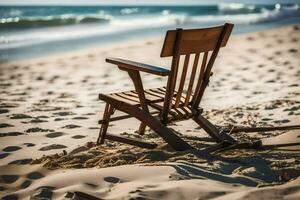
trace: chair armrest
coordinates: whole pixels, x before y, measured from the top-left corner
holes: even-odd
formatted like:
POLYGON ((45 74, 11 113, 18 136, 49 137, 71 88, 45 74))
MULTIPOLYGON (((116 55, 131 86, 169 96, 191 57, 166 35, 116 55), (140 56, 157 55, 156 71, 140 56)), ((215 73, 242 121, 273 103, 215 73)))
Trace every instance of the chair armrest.
POLYGON ((136 62, 123 59, 115 58, 106 58, 106 62, 111 63, 116 65, 120 68, 145 72, 157 75, 163 76, 167 76, 170 74, 170 70, 163 68, 150 65, 136 62))

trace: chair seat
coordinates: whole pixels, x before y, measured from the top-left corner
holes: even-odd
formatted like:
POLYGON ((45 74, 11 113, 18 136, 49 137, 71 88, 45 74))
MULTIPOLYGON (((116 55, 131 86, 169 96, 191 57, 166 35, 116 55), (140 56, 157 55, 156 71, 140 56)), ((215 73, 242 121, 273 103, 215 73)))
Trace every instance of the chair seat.
MULTIPOLYGON (((125 102, 129 104, 137 106, 138 105, 140 105, 138 94, 135 90, 132 90, 128 91, 115 93, 105 94, 99 94, 99 99, 101 100, 105 100, 101 97, 104 96, 109 97, 119 101, 125 102)), ((163 102, 165 97, 166 89, 165 87, 160 87, 162 88, 154 88, 145 90, 145 96, 148 104, 149 103, 158 103, 163 102)), ((182 94, 180 102, 181 105, 184 104, 185 100, 185 94, 182 94)), ((177 91, 175 91, 174 94, 173 98, 173 102, 175 102, 177 91)))
MULTIPOLYGON (((175 90, 174 94, 171 109, 168 110, 168 117, 169 121, 175 121, 184 119, 188 119, 194 116, 193 110, 190 108, 189 103, 186 107, 184 104, 186 95, 184 94, 181 95, 180 103, 178 107, 176 109, 174 106, 175 101, 177 93, 175 90)), ((165 94, 166 90, 165 86, 160 88, 154 88, 145 90, 145 96, 147 101, 147 105, 157 110, 158 110, 157 114, 160 114, 160 112, 163 108, 161 103, 164 102, 165 94)), ((127 91, 123 92, 106 94, 99 94, 99 98, 100 100, 113 99, 118 101, 127 103, 134 106, 140 106, 140 102, 139 99, 138 94, 136 91, 132 90, 131 91, 127 91)), ((202 110, 203 109, 199 109, 198 111, 202 110)), ((189 99, 192 99, 192 95, 191 98, 189 99)))

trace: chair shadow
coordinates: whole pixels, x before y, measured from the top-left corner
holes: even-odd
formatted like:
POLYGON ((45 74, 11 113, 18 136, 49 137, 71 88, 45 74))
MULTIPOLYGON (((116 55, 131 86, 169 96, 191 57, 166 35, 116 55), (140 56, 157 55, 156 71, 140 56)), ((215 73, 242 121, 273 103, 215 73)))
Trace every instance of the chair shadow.
POLYGON ((175 163, 169 163, 165 165, 175 168, 176 172, 187 179, 207 179, 225 183, 235 185, 241 185, 250 187, 254 187, 273 184, 281 184, 288 181, 293 178, 300 177, 300 170, 295 169, 288 166, 281 169, 272 169, 272 160, 279 160, 296 159, 300 157, 300 153, 294 153, 282 154, 282 152, 278 152, 264 153, 263 152, 255 156, 240 156, 229 158, 222 155, 213 155, 202 157, 204 156, 196 153, 193 154, 196 155, 201 159, 205 159, 207 165, 203 166, 182 161, 175 163))

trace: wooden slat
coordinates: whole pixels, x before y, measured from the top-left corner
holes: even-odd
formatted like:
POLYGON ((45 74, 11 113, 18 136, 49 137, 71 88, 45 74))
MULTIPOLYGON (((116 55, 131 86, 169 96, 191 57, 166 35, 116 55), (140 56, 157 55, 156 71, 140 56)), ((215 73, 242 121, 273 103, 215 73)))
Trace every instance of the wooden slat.
POLYGON ((116 93, 113 95, 120 97, 122 99, 124 99, 128 101, 132 102, 132 104, 140 103, 139 102, 139 100, 134 98, 135 97, 131 97, 123 93, 116 93))
MULTIPOLYGON (((170 103, 170 107, 169 105, 170 109, 175 103, 175 98, 174 98, 176 95, 176 91, 173 92, 173 97, 170 97, 169 99, 170 103)), ((158 88, 154 90, 158 92, 156 93, 158 93, 164 96, 165 99, 165 97, 166 89, 164 88, 158 88)))
POLYGON ((133 93, 130 92, 132 91, 129 91, 125 92, 117 93, 120 94, 125 97, 134 101, 139 102, 140 102, 139 99, 138 95, 136 95, 133 93))
POLYGON ((190 109, 189 109, 186 107, 181 107, 181 108, 185 113, 186 118, 188 118, 192 116, 193 114, 190 109))
MULTIPOLYGON (((174 39, 174 43, 172 47, 172 50, 171 55, 173 55, 172 60, 171 69, 171 73, 168 79, 166 90, 166 93, 164 103, 164 107, 161 115, 163 123, 167 123, 168 119, 168 110, 169 110, 173 95, 175 86, 176 85, 176 81, 178 70, 179 61, 180 57, 179 50, 181 43, 183 29, 177 29, 176 32, 174 39)), ((165 40, 167 38, 166 36, 165 40)))
MULTIPOLYGON (((136 91, 127 91, 125 92, 116 93, 106 94, 99 94, 99 99, 103 99, 100 97, 104 95, 107 96, 111 96, 111 97, 122 101, 122 100, 133 105, 140 105, 138 94, 136 91)), ((152 102, 154 103, 163 102, 165 98, 165 90, 159 90, 156 88, 154 89, 149 89, 144 91, 147 102, 152 102)))
POLYGON ((215 61, 216 58, 224 40, 226 40, 226 35, 229 29, 231 33, 232 26, 228 24, 225 24, 221 33, 217 41, 215 48, 212 53, 209 60, 204 73, 203 80, 199 92, 195 97, 196 98, 194 102, 193 102, 194 107, 198 107, 199 105, 205 90, 208 84, 209 78, 211 74, 211 70, 215 61))
POLYGON ((190 57, 190 55, 186 55, 185 57, 184 64, 181 77, 179 86, 175 102, 175 107, 179 107, 178 106, 180 102, 181 96, 182 94, 185 81, 188 68, 189 61, 190 57))
MULTIPOLYGON (((145 92, 145 96, 148 103, 148 101, 151 102, 155 102, 161 100, 162 100, 162 98, 155 96, 150 93, 146 90, 143 92, 145 92)), ((126 95, 136 98, 139 100, 138 94, 136 92, 132 91, 128 91, 127 93, 126 91, 126 95)))
POLYGON ((110 134, 106 134, 105 137, 105 139, 109 139, 110 140, 119 142, 128 144, 140 147, 142 148, 153 149, 157 147, 157 144, 151 143, 150 143, 143 141, 135 139, 128 138, 120 136, 110 134))
MULTIPOLYGON (((183 30, 182 37, 182 42, 178 51, 180 55, 204 52, 213 50, 216 47, 218 39, 220 36, 222 32, 224 26, 220 26, 216 27, 200 29, 197 29, 183 30)), ((174 52, 173 51, 176 39, 176 30, 170 30, 172 31, 167 31, 167 32, 162 50, 161 55, 161 57, 173 56, 174 52)), ((224 39, 221 44, 220 47, 224 47, 226 44, 233 28, 233 24, 226 24, 224 25, 229 27, 228 28, 224 36, 224 39)))
POLYGON ((139 102, 133 101, 130 99, 128 99, 125 97, 118 95, 118 93, 114 93, 112 94, 106 95, 109 96, 117 100, 126 102, 127 103, 134 105, 139 105, 139 102))
POLYGON ((174 95, 176 84, 177 79, 178 71, 180 60, 180 56, 178 56, 178 60, 176 65, 175 68, 173 75, 172 84, 171 82, 170 88, 166 89, 167 90, 165 91, 170 90, 170 94, 167 99, 168 99, 169 103, 169 108, 170 106, 172 103, 171 103, 173 100, 173 98, 172 98, 174 95))
MULTIPOLYGON (((177 94, 177 91, 174 91, 172 100, 172 104, 170 106, 171 108, 174 107, 177 94)), ((185 98, 184 95, 181 95, 180 102, 179 106, 180 106, 185 102, 185 98)), ((162 93, 165 93, 166 92, 166 88, 162 87, 163 88, 158 88, 156 89, 162 93)))
MULTIPOLYGON (((145 90, 145 95, 147 102, 162 102, 164 99, 164 95, 162 96, 156 95, 153 91, 152 93, 151 89, 147 89, 149 90, 145 90)), ((131 94, 134 95, 138 95, 135 91, 131 91, 130 95, 131 94)))
MULTIPOLYGON (((133 118, 133 116, 131 115, 122 115, 120 116, 112 117, 110 118, 110 122, 115 121, 126 119, 133 118)), ((160 111, 154 111, 150 112, 151 115, 155 115, 160 113, 160 111)), ((104 123, 105 120, 103 119, 101 120, 100 121, 99 119, 98 124, 100 124, 104 123)))
POLYGON ((151 102, 155 102, 159 100, 163 101, 164 99, 164 95, 163 97, 158 95, 154 92, 153 92, 150 90, 145 90, 146 99, 150 101, 151 102))
POLYGON ((158 94, 159 95, 163 96, 164 97, 166 92, 166 88, 155 88, 153 89, 149 89, 152 91, 158 94))
POLYGON ((189 100, 191 96, 193 88, 194 81, 197 69, 199 58, 200 54, 198 52, 195 56, 193 64, 193 66, 191 74, 190 80, 187 91, 186 98, 184 105, 187 106, 189 104, 189 100))
POLYGON ((193 104, 194 104, 195 101, 201 87, 201 86, 203 79, 204 74, 207 61, 208 56, 208 52, 205 52, 203 57, 201 66, 198 80, 194 94, 194 96, 192 100, 193 104))
POLYGON ((115 58, 106 58, 106 62, 111 63, 116 65, 122 70, 129 70, 140 71, 154 74, 162 76, 167 76, 170 74, 170 70, 163 68, 150 65, 142 63, 132 61, 123 59, 115 58))
MULTIPOLYGON (((162 112, 163 108, 163 106, 156 104, 152 103, 149 105, 157 109, 161 112, 162 112)), ((168 112, 170 114, 173 116, 176 116, 178 114, 171 109, 169 109, 168 112)))

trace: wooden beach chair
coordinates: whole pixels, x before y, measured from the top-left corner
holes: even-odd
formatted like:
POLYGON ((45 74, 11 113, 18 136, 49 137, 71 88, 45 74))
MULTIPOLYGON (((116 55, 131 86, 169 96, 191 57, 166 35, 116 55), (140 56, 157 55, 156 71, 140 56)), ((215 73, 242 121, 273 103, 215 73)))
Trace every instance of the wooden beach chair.
POLYGON ((203 110, 199 106, 205 90, 208 85, 213 65, 216 58, 221 47, 225 47, 234 25, 226 23, 225 25, 216 27, 209 28, 185 30, 179 29, 167 31, 163 46, 161 53, 161 57, 172 57, 171 70, 155 66, 117 58, 107 58, 106 62, 116 65, 119 69, 127 72, 134 83, 135 90, 109 94, 99 94, 99 99, 106 102, 103 119, 98 122, 102 124, 97 142, 97 144, 102 144, 106 139, 129 144, 145 148, 154 148, 158 145, 149 142, 128 138, 107 133, 109 122, 133 117, 141 121, 138 133, 143 135, 146 127, 147 126, 153 130, 167 143, 174 149, 180 151, 191 149, 192 147, 166 126, 171 122, 192 119, 204 129, 218 144, 211 149, 215 149, 239 143, 225 132, 220 130, 201 115, 203 110), (168 76, 167 85, 164 87, 144 90, 140 74, 140 71, 158 76, 168 76), (116 109, 127 114, 115 117, 111 117, 116 109), (181 58, 184 57, 183 67, 179 65, 181 58), (191 73, 188 73, 189 62, 191 62, 191 73), (189 80, 188 84, 184 83, 189 80), (178 69, 182 67, 182 71, 178 69))

